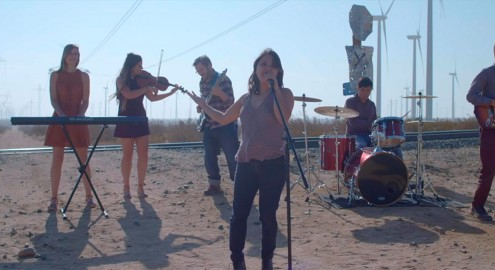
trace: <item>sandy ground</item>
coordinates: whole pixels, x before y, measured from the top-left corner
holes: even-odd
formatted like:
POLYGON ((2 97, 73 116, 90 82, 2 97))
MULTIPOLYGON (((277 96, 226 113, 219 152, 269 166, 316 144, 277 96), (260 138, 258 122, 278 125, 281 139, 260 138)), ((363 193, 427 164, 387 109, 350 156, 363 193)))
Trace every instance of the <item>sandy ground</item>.
MULTIPOLYGON (((229 258, 228 240, 232 195, 232 184, 229 179, 221 184, 226 194, 208 198, 201 194, 207 185, 202 159, 202 150, 151 150, 149 168, 145 189, 150 196, 146 199, 138 199, 136 195, 136 171, 132 171, 132 199, 126 202, 122 198, 119 151, 96 152, 91 160, 92 180, 102 205, 109 215, 106 219, 99 208, 90 210, 85 208, 83 187, 79 187, 68 207, 67 220, 63 219, 60 213, 51 214, 46 211, 50 195, 49 173, 51 153, 0 155, 0 176, 2 187, 0 191, 0 269, 232 269, 229 258), (31 247, 38 255, 20 259, 18 253, 31 247)), ((309 154, 310 172, 308 183, 314 187, 319 181, 325 187, 315 189, 311 194, 300 184, 295 184, 291 192, 290 236, 288 232, 286 193, 282 196, 278 213, 279 235, 274 263, 275 269, 287 269, 290 261, 293 269, 495 269, 495 223, 480 222, 468 215, 468 207, 474 191, 479 163, 477 149, 471 147, 458 149, 429 149, 422 152, 426 170, 425 181, 429 186, 419 200, 411 200, 408 192, 396 203, 390 206, 370 206, 362 198, 346 204, 345 187, 339 195, 335 172, 320 170, 319 149, 312 149, 309 154), (333 205, 320 199, 331 194, 338 202, 333 205), (433 196, 433 190, 439 195, 438 200, 429 201, 433 196)), ((257 219, 258 213, 256 203, 251 212, 245 252, 248 269, 260 269, 260 225, 257 219)), ((78 177, 76 159, 72 153, 66 153, 59 199, 59 208, 66 205, 78 177)), ((42 143, 12 130, 0 136, 0 148, 41 147, 42 143)), ((415 151, 405 151, 404 160, 409 174, 414 171, 415 151)), ((291 161, 291 182, 300 180, 296 163, 291 161)), ((495 209, 494 198, 490 195, 487 207, 495 209)), ((223 174, 227 172, 225 160, 220 156, 223 174)), ((305 153, 300 151, 301 161, 305 167, 305 153)))

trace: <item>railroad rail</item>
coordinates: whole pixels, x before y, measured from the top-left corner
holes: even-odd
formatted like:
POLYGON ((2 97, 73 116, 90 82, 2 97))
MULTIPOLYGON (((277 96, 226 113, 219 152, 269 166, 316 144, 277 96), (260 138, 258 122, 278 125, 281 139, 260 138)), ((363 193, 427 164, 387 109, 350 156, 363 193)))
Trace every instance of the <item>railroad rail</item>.
MULTIPOLYGON (((438 131, 422 132, 423 141, 435 141, 473 138, 477 138, 479 134, 478 130, 455 130, 451 131, 438 131)), ((202 142, 178 142, 176 143, 158 143, 150 144, 149 149, 178 149, 199 148, 203 147, 202 142)), ((0 155, 5 155, 33 153, 50 153, 53 149, 50 147, 43 147, 39 148, 27 148, 5 149, 0 149, 0 155)), ((119 145, 98 145, 95 151, 121 151, 121 146, 119 145)), ((319 148, 320 141, 320 137, 307 137, 308 144, 308 148, 319 148)), ((303 149, 305 146, 305 141, 304 137, 293 138, 296 149, 303 149)), ((405 133, 406 139, 406 143, 413 142, 417 142, 417 132, 405 133)), ((67 148, 65 152, 71 152, 71 149, 67 148)), ((331 134, 326 136, 332 136, 331 134)))

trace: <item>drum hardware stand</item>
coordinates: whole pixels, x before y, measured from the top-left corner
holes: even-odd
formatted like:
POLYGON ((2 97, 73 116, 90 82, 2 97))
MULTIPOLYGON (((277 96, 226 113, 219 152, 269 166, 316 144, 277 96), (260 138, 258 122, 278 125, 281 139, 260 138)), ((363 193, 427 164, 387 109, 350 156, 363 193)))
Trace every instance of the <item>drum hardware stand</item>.
POLYGON ((340 182, 345 183, 343 178, 340 173, 339 166, 339 146, 340 142, 338 140, 338 131, 339 129, 337 124, 340 118, 338 114, 338 110, 335 110, 335 120, 334 125, 332 129, 334 134, 335 140, 335 164, 336 172, 335 176, 337 183, 337 190, 338 194, 341 194, 340 182))
MULTIPOLYGON (((421 161, 423 141, 422 136, 423 125, 422 112, 422 100, 420 97, 417 103, 419 110, 418 125, 417 146, 416 167, 410 177, 411 178, 415 176, 416 182, 413 188, 410 187, 412 197, 417 200, 421 199, 424 195, 424 191, 428 186, 433 193, 434 197, 438 197, 438 195, 434 188, 432 184, 427 177, 427 174, 425 166, 421 161)), ((421 97, 421 92, 419 92, 419 96, 421 97)))
MULTIPOLYGON (((305 94, 302 95, 303 101, 302 105, 303 109, 303 120, 304 128, 303 135, 304 133, 305 150, 306 166, 304 170, 309 178, 306 180, 311 180, 312 176, 316 179, 318 184, 320 182, 314 170, 313 166, 310 166, 309 159, 308 145, 307 132, 307 121, 305 109, 306 107, 306 98, 305 94)), ((301 185, 306 189, 302 183, 301 184, 302 177, 298 177, 300 178, 290 186, 291 191, 295 186, 297 184, 301 185)), ((311 181, 306 182, 308 183, 308 189, 312 191, 311 181)))

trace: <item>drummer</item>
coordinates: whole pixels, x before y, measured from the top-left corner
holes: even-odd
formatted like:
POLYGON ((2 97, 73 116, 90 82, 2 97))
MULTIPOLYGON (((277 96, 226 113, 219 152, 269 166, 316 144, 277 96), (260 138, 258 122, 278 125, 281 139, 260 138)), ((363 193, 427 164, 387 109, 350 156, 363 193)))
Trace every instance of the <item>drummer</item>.
MULTIPOLYGON (((346 134, 349 136, 354 136, 356 139, 356 149, 360 149, 366 147, 371 147, 373 146, 371 138, 372 125, 377 118, 376 107, 374 102, 369 99, 373 86, 372 80, 368 77, 363 77, 358 81, 357 92, 354 96, 347 99, 345 103, 345 108, 353 109, 360 114, 356 117, 346 119, 346 134)), ((402 152, 399 146, 391 148, 382 148, 386 151, 392 151, 397 156, 402 159, 402 152)))

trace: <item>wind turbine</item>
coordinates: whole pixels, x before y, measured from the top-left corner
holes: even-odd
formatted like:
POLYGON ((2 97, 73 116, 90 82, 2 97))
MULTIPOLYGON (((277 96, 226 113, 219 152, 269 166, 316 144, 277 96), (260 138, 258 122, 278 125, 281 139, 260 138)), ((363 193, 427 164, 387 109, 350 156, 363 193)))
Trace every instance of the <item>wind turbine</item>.
MULTIPOLYGON (((453 73, 449 73, 450 76, 452 76, 452 119, 456 118, 455 117, 454 96, 454 77, 457 82, 457 83, 459 87, 459 81, 458 83, 457 74, 455 70, 453 73)), ((455 69, 456 71, 456 68, 455 69)))
MULTIPOLYGON (((418 30, 416 35, 408 35, 407 38, 411 40, 413 40, 413 56, 412 85, 412 96, 416 95, 416 46, 416 42, 418 45, 421 57, 422 60, 422 56, 421 47, 419 40, 421 37, 419 33, 419 31, 418 30)), ((411 99, 411 104, 412 118, 416 118, 416 99, 412 98, 414 99, 411 99)))
POLYGON ((378 22, 377 46, 377 75, 375 83, 374 83, 376 91, 376 101, 377 113, 380 117, 381 113, 381 36, 382 20, 383 22, 383 27, 387 56, 388 54, 388 48, 386 34, 386 26, 385 21, 390 10, 395 0, 393 0, 386 13, 384 13, 380 2, 381 15, 373 16, 373 20, 378 22))

